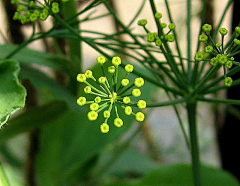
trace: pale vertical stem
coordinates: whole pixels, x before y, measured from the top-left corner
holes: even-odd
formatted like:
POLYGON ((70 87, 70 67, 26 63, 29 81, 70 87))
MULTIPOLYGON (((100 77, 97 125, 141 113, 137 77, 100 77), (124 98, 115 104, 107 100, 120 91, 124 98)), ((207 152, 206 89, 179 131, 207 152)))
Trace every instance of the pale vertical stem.
POLYGON ((191 8, 192 10, 191 4, 191 0, 187 0, 187 50, 188 66, 188 82, 191 82, 192 72, 191 59, 192 54, 191 53, 191 48, 192 50, 191 43, 191 11, 192 13, 191 8))

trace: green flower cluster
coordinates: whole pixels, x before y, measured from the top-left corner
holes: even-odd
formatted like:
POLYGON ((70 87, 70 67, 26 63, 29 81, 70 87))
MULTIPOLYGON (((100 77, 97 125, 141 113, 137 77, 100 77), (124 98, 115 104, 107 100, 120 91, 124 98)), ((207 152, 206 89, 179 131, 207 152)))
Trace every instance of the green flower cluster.
POLYGON ((138 25, 143 27, 147 33, 147 38, 148 42, 155 42, 156 47, 157 46, 161 46, 163 42, 173 42, 175 39, 174 35, 170 33, 175 29, 175 24, 171 23, 168 26, 166 23, 162 22, 160 22, 161 17, 162 19, 162 14, 160 13, 156 13, 155 16, 156 21, 159 23, 160 27, 159 33, 151 32, 146 28, 147 21, 146 19, 142 19, 138 21, 138 25), (166 34, 165 35, 164 31, 167 26, 168 28, 168 30, 166 34))
POLYGON ((121 63, 121 58, 117 56, 112 58, 112 65, 108 67, 108 72, 111 78, 109 78, 105 75, 105 71, 103 67, 106 61, 106 57, 102 56, 97 57, 97 61, 100 65, 102 70, 102 76, 96 79, 93 74, 92 70, 86 70, 84 74, 77 74, 77 82, 82 82, 86 84, 84 91, 87 94, 91 94, 97 96, 92 100, 87 100, 86 97, 82 96, 77 99, 77 103, 80 107, 88 103, 90 106, 90 112, 88 112, 88 120, 92 121, 96 120, 101 112, 105 120, 100 126, 101 133, 108 133, 109 129, 108 120, 112 114, 112 112, 116 112, 116 117, 114 120, 114 124, 117 128, 123 126, 123 121, 120 117, 118 113, 118 107, 121 107, 124 111, 126 115, 134 115, 136 120, 142 122, 145 118, 144 112, 140 112, 134 113, 132 107, 133 106, 137 107, 140 109, 146 108, 146 101, 142 100, 138 100, 137 102, 133 102, 130 97, 138 97, 141 95, 141 91, 142 90, 138 89, 144 85, 144 79, 140 77, 136 78, 132 84, 128 78, 129 75, 134 69, 133 65, 129 64, 125 65, 125 71, 126 73, 123 79, 118 83, 118 68, 121 63), (94 83, 98 86, 93 86, 94 83))
POLYGON ((240 35, 240 27, 236 27, 235 30, 234 37, 232 37, 226 46, 222 46, 224 45, 224 38, 226 34, 227 36, 228 30, 225 28, 220 28, 219 31, 221 35, 221 43, 215 43, 212 38, 210 34, 211 30, 212 30, 212 26, 208 24, 204 24, 201 29, 206 33, 199 36, 198 40, 206 45, 204 49, 204 52, 200 52, 196 53, 195 57, 195 61, 199 62, 202 61, 210 61, 210 65, 217 68, 223 67, 224 74, 225 78, 224 83, 225 86, 230 87, 232 84, 232 78, 230 77, 226 77, 226 70, 231 68, 233 64, 239 66, 239 62, 234 61, 234 57, 233 56, 237 54, 240 48, 240 40, 236 38, 240 35), (210 59, 205 59, 205 52, 208 55, 215 56, 210 59))
MULTIPOLYGON (((50 15, 59 13, 60 9, 60 5, 58 0, 45 0, 44 3, 38 0, 32 1, 34 0, 11 0, 11 3, 17 5, 17 10, 14 15, 13 18, 15 20, 21 20, 19 21, 23 24, 25 24, 29 22, 34 22, 40 19, 40 20, 45 21, 48 17, 50 15)), ((62 3, 68 2, 70 0, 61 0, 62 3)))

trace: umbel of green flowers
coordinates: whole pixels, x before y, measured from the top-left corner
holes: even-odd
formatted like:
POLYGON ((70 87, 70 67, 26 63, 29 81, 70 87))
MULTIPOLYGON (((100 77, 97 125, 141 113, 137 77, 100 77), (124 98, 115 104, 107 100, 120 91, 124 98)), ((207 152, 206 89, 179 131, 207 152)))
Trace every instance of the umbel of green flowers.
POLYGON ((229 31, 225 28, 220 28, 219 31, 221 35, 221 42, 219 43, 215 43, 212 38, 210 34, 211 30, 212 30, 212 26, 208 24, 204 24, 201 29, 206 33, 199 36, 199 42, 202 42, 206 45, 204 49, 204 52, 198 52, 195 56, 195 61, 199 62, 202 61, 209 61, 211 66, 215 68, 219 68, 223 67, 224 75, 225 79, 224 80, 224 85, 228 87, 232 86, 232 78, 230 77, 226 77, 226 71, 232 67, 232 65, 236 65, 239 66, 240 64, 239 62, 234 61, 234 57, 233 56, 239 53, 240 45, 240 40, 236 38, 240 35, 240 27, 236 27, 234 35, 226 45, 224 47, 224 39, 228 32, 229 31), (207 54, 207 56, 214 56, 210 59, 205 58, 205 54, 207 54))
POLYGON ((132 107, 137 107, 140 109, 144 109, 146 106, 146 101, 140 99, 136 102, 132 102, 132 97, 139 97, 141 94, 140 86, 141 88, 144 84, 144 79, 140 77, 136 78, 132 84, 128 78, 129 75, 134 69, 133 65, 129 64, 125 65, 125 76, 120 80, 118 76, 119 65, 121 64, 121 58, 117 56, 112 58, 112 65, 108 67, 108 72, 111 78, 108 78, 103 67, 106 61, 106 57, 102 56, 97 57, 97 61, 100 65, 102 70, 102 76, 97 79, 94 76, 92 70, 86 70, 84 74, 77 74, 77 81, 86 84, 84 91, 87 94, 91 94, 97 97, 92 100, 87 100, 86 97, 82 96, 77 99, 77 103, 80 107, 88 103, 90 107, 90 110, 87 115, 89 120, 92 121, 97 120, 99 114, 102 114, 104 118, 104 122, 100 125, 100 129, 102 133, 109 133, 109 125, 108 120, 115 111, 116 117, 113 124, 117 127, 123 126, 123 121, 120 116, 118 112, 119 107, 123 109, 126 115, 133 115, 137 121, 142 122, 145 118, 144 112, 138 112, 134 113, 132 107), (93 87, 93 83, 98 85, 93 87))
POLYGON ((17 10, 14 15, 13 19, 16 20, 21 20, 19 21, 23 24, 25 24, 29 22, 34 22, 38 20, 39 19, 43 21, 45 21, 48 17, 50 15, 59 13, 60 9, 60 5, 59 2, 64 3, 70 1, 68 0, 45 0, 44 3, 40 1, 26 0, 11 0, 11 3, 17 5, 17 10))
POLYGON ((173 34, 171 34, 172 32, 175 28, 175 24, 171 23, 168 26, 167 23, 161 22, 162 14, 158 12, 155 14, 155 18, 156 20, 159 24, 160 25, 158 33, 152 32, 151 32, 146 28, 147 22, 147 20, 146 19, 142 19, 138 21, 138 25, 143 27, 147 34, 147 38, 148 42, 154 42, 156 46, 161 46, 163 42, 174 42, 175 38, 173 34), (168 31, 166 33, 165 31, 168 27, 168 31))

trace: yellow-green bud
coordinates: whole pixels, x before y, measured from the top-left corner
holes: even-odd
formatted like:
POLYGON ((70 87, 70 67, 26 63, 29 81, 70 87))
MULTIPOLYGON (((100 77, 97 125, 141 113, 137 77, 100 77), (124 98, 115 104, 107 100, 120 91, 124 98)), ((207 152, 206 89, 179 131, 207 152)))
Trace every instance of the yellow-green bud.
POLYGON ((130 106, 126 106, 124 110, 126 115, 131 115, 132 113, 132 108, 130 106))
POLYGON ((91 87, 90 86, 86 86, 84 89, 84 92, 87 94, 91 93, 91 87))
POLYGON ((141 94, 141 90, 137 88, 136 88, 132 90, 132 95, 135 97, 139 97, 141 94))
POLYGON ((80 106, 82 106, 86 104, 86 98, 84 97, 79 97, 77 100, 77 104, 80 106))
POLYGON ((139 100, 137 103, 138 108, 142 109, 146 108, 146 101, 143 100, 139 100))
POLYGON ((95 111, 91 111, 89 112, 88 113, 88 119, 91 121, 93 121, 97 119, 98 115, 99 114, 95 111))
POLYGON ((117 56, 116 56, 112 58, 112 64, 116 67, 118 67, 121 63, 121 58, 117 56))
POLYGON ((132 72, 134 68, 133 65, 129 64, 128 63, 125 67, 125 71, 128 73, 132 72))
POLYGON ((134 85, 138 87, 142 87, 144 84, 144 79, 140 77, 138 78, 136 78, 134 82, 134 85))
POLYGON ((106 58, 103 56, 98 56, 97 58, 97 62, 101 65, 102 65, 106 62, 106 58))
POLYGON ((104 123, 100 125, 100 129, 102 133, 108 133, 109 131, 109 125, 106 123, 104 123))
POLYGON ((123 103, 127 104, 131 102, 131 101, 130 97, 126 96, 123 98, 123 103))
POLYGON ((90 110, 95 111, 97 111, 99 107, 99 104, 97 103, 92 103, 90 106, 90 110))
POLYGON ((118 118, 117 117, 114 121, 114 125, 117 127, 121 127, 123 124, 123 123, 122 119, 118 118))
POLYGON ((124 86, 128 86, 130 82, 128 79, 122 79, 121 84, 124 86))
POLYGON ((85 74, 78 74, 77 77, 77 81, 80 82, 85 82, 86 81, 86 77, 85 74))
POLYGON ((145 115, 141 112, 137 112, 135 116, 135 119, 140 122, 144 121, 145 117, 145 115))

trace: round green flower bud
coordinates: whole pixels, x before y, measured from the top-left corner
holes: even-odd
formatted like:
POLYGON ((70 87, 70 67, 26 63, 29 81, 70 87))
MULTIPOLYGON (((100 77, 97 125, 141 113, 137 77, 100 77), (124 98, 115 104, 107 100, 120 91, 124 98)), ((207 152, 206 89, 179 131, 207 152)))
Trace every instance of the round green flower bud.
POLYGON ((93 78, 93 75, 91 70, 86 70, 85 73, 86 78, 93 78))
POLYGON ((86 98, 84 97, 79 97, 77 100, 77 104, 80 106, 82 106, 86 104, 86 98))
POLYGON ((43 21, 45 21, 47 19, 48 15, 49 14, 40 13, 39 19, 43 21))
POLYGON ((124 86, 128 86, 130 82, 128 79, 122 79, 121 83, 123 87, 124 86))
POLYGON ((233 61, 234 61, 234 57, 231 57, 230 60, 233 61))
POLYGON ((104 118, 109 118, 111 114, 109 110, 105 110, 103 113, 104 118))
POLYGON ((99 83, 100 83, 104 84, 106 81, 106 77, 101 77, 98 79, 99 83))
POLYGON ((209 24, 205 24, 202 26, 202 30, 208 34, 209 34, 212 29, 212 26, 209 24))
POLYGON ((31 13, 31 16, 29 18, 31 22, 34 22, 38 20, 38 16, 37 15, 33 13, 32 15, 31 13))
POLYGON ((132 113, 132 108, 130 106, 126 106, 124 110, 125 114, 127 115, 131 115, 132 113))
POLYGON ((240 40, 236 39, 234 39, 235 46, 236 45, 240 45, 240 40))
POLYGON ((97 119, 98 115, 99 114, 95 111, 91 111, 89 112, 88 113, 88 119, 91 121, 93 121, 97 119))
POLYGON ((22 5, 18 5, 17 8, 17 12, 20 12, 25 10, 23 6, 22 5))
POLYGON ((128 63, 125 67, 125 71, 128 73, 131 73, 132 72, 134 68, 133 65, 129 64, 128 63))
POLYGON ((161 23, 161 25, 160 25, 162 29, 167 27, 167 24, 165 23, 161 23))
POLYGON ((226 77, 224 80, 224 84, 226 87, 230 87, 232 85, 232 81, 233 82, 231 77, 226 77))
POLYGON ((106 123, 104 123, 100 125, 100 129, 102 133, 108 133, 109 131, 109 125, 106 123))
POLYGON ((213 51, 213 47, 209 45, 210 46, 206 46, 205 49, 206 54, 207 53, 211 53, 213 51))
POLYGON ((141 112, 137 112, 135 116, 135 119, 140 122, 144 121, 145 117, 145 115, 141 112))
POLYGON ((176 39, 175 38, 173 34, 168 34, 170 35, 166 35, 165 38, 167 41, 172 42, 176 39))
POLYGON ((101 97, 97 96, 97 98, 96 96, 94 100, 95 102, 96 103, 100 103, 101 101, 101 97))
POLYGON ((97 62, 101 65, 102 65, 106 62, 106 58, 103 56, 98 56, 97 58, 97 62))
POLYGON ((169 27, 170 30, 174 30, 176 26, 175 25, 174 23, 170 23, 168 27, 169 27))
POLYGON ((231 68, 233 63, 231 63, 233 62, 229 60, 225 63, 225 67, 229 69, 231 68))
POLYGON ((28 5, 30 9, 31 8, 34 8, 35 6, 35 5, 34 1, 30 1, 28 5))
POLYGON ((150 42, 154 42, 155 40, 155 33, 151 33, 150 31, 147 35, 147 41, 150 42))
POLYGON ((86 77, 85 74, 78 74, 77 77, 77 81, 80 82, 85 82, 86 81, 86 77))
POLYGON ((118 67, 121 63, 121 58, 117 56, 116 56, 112 58, 112 64, 116 67, 118 67))
POLYGON ((13 15, 13 20, 18 20, 20 17, 20 13, 19 12, 15 12, 14 17, 13 15))
POLYGON ((25 16, 21 16, 23 17, 20 17, 21 24, 25 24, 30 21, 29 20, 26 16, 25 16))
POLYGON ((162 18, 162 14, 158 12, 156 13, 155 14, 155 18, 158 19, 162 18))
POLYGON ((144 79, 140 77, 138 79, 137 77, 134 81, 134 85, 138 87, 142 87, 144 84, 144 79))
POLYGON ((203 60, 204 58, 204 56, 202 52, 197 52, 195 56, 195 61, 199 62, 203 60))
POLYGON ((11 0, 11 4, 19 4, 19 1, 17 0, 11 0))
POLYGON ((222 45, 221 43, 216 43, 216 47, 220 48, 222 45))
POLYGON ((229 32, 228 31, 226 28, 220 28, 219 31, 221 34, 222 35, 224 36, 225 35, 229 32))
POLYGON ((237 38, 240 34, 240 27, 236 27, 235 30, 236 36, 237 38))
POLYGON ((132 95, 135 97, 139 97, 141 94, 141 90, 137 88, 132 90, 132 95))
POLYGON ((87 94, 91 93, 91 87, 90 86, 86 86, 84 89, 84 92, 87 94))
POLYGON ((34 10, 33 14, 35 14, 38 18, 40 14, 40 12, 38 10, 34 10))
POLYGON ((162 40, 158 38, 158 40, 157 38, 155 42, 156 46, 161 46, 162 44, 162 40))
POLYGON ((60 13, 58 12, 60 11, 58 6, 52 6, 52 9, 51 9, 54 14, 60 13))
POLYGON ((140 20, 136 23, 140 26, 145 26, 147 24, 147 20, 146 19, 142 19, 140 20))
POLYGON ((29 12, 31 11, 26 11, 28 12, 25 12, 25 17, 29 18, 33 13, 29 12))
POLYGON ((123 122, 122 119, 118 118, 117 117, 114 121, 114 125, 117 127, 119 127, 123 126, 123 122))
POLYGON ((214 57, 214 59, 213 57, 210 61, 210 65, 214 67, 216 67, 218 64, 218 59, 214 57))
POLYGON ((126 104, 130 103, 131 101, 130 97, 126 96, 123 98, 123 103, 126 104))
POLYGON ((90 104, 90 110, 95 111, 97 111, 99 107, 99 104, 97 103, 94 103, 90 104))
POLYGON ((114 74, 116 69, 114 66, 110 66, 108 67, 108 71, 110 74, 114 74))
POLYGON ((52 5, 52 7, 59 7, 59 3, 57 2, 53 2, 52 5))
POLYGON ((143 100, 139 100, 137 103, 138 108, 142 109, 146 108, 146 101, 143 100))
POLYGON ((228 60, 227 56, 225 55, 218 55, 220 56, 216 59, 218 59, 218 63, 221 65, 224 65, 228 60))
POLYGON ((208 36, 206 35, 200 35, 198 39, 200 42, 206 42, 208 40, 208 36))

